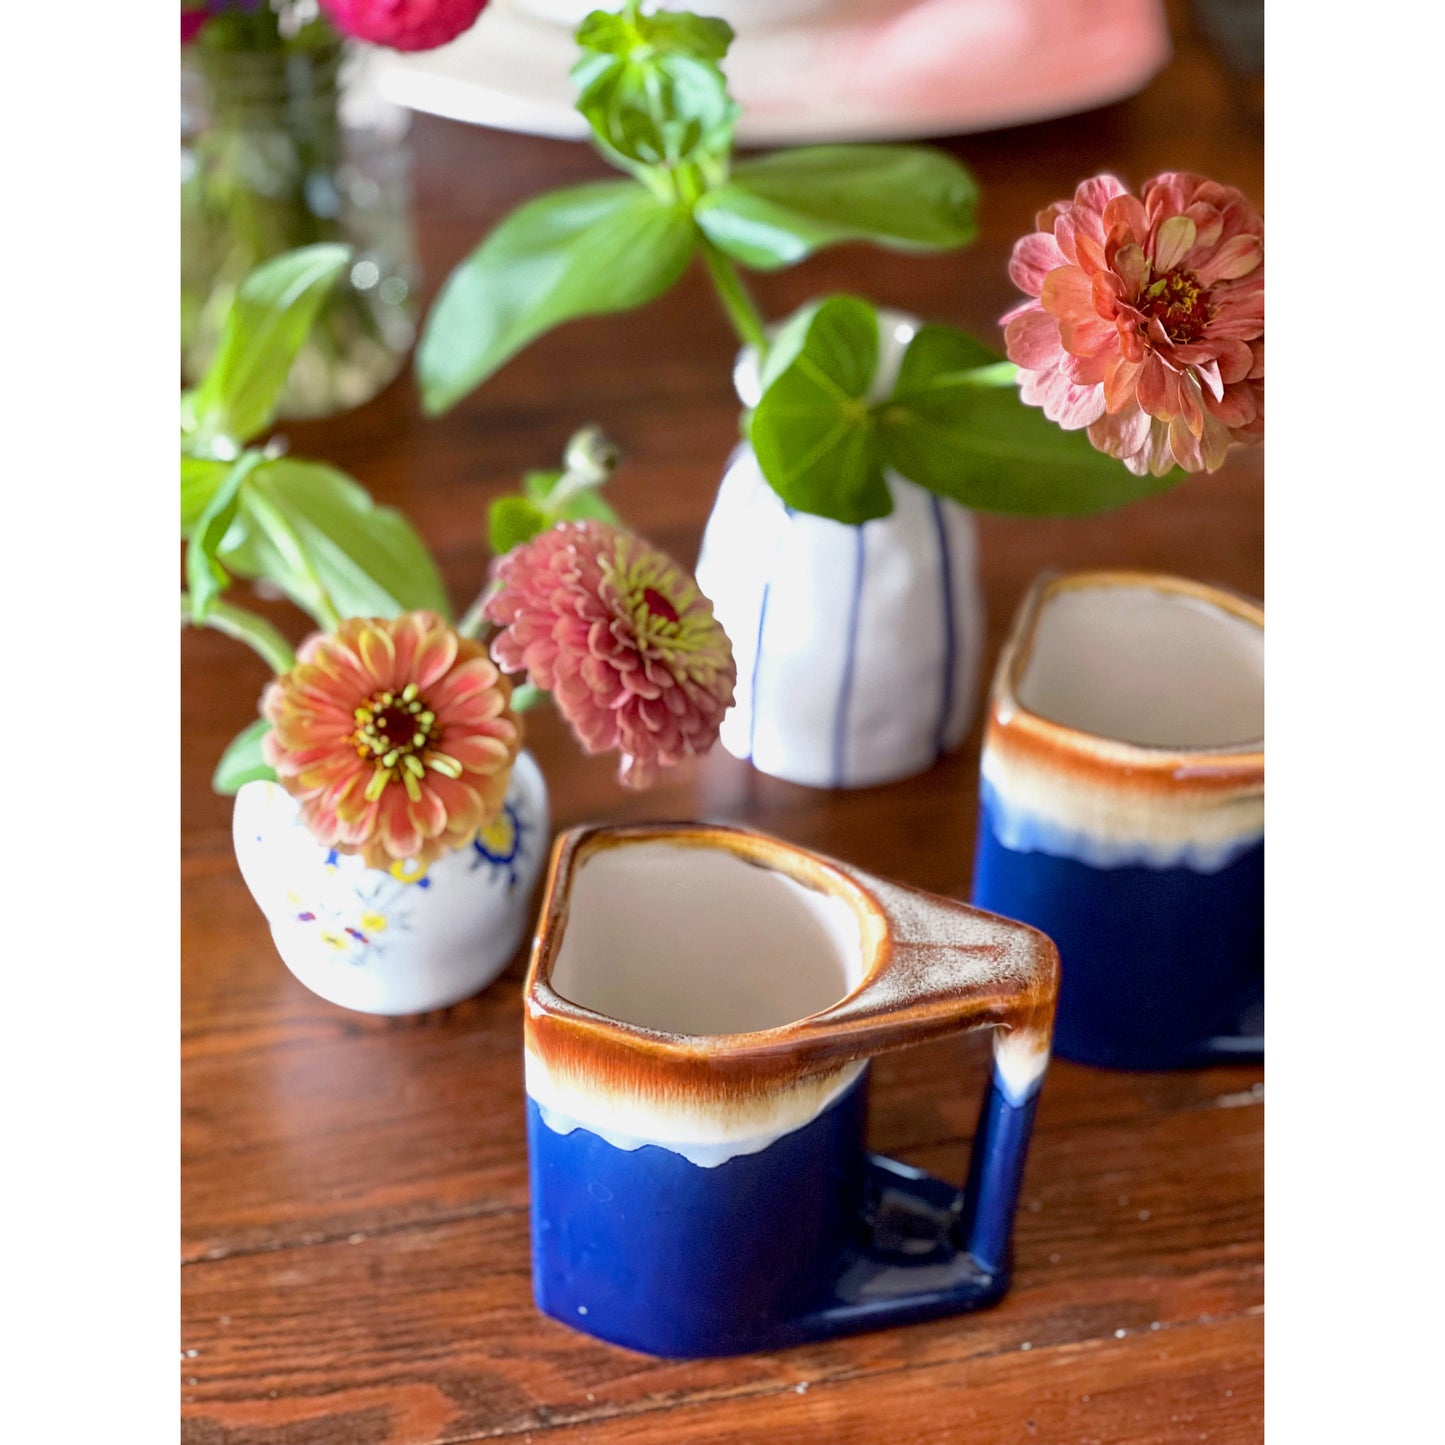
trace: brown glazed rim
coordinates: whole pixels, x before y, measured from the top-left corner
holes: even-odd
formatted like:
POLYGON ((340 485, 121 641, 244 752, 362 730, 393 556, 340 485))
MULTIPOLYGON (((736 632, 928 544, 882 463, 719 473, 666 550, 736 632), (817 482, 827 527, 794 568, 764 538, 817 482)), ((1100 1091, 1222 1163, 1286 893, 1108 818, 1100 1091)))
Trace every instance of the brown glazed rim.
POLYGON ((811 1076, 833 1072, 848 1062, 966 1029, 994 1026, 1050 1037, 1059 966, 1054 944, 1038 931, 947 899, 888 883, 770 836, 726 825, 676 822, 578 828, 559 835, 550 862, 538 931, 524 989, 526 1046, 552 1071, 603 1089, 616 1086, 657 1099, 736 1099, 759 1095, 811 1076), (844 900, 859 919, 864 955, 863 979, 845 997, 813 1015, 772 1028, 745 1033, 701 1035, 661 1032, 609 1018, 559 995, 551 986, 551 975, 564 936, 571 882, 586 859, 611 848, 658 842, 675 846, 720 849, 751 863, 780 871, 805 886, 844 900), (904 938, 910 920, 929 916, 958 935, 957 941, 904 938))
POLYGON ((1128 586, 1191 597, 1264 630, 1264 609, 1258 602, 1226 589, 1167 574, 1114 569, 1044 574, 1032 584, 1015 618, 996 669, 985 741, 987 747, 1007 755, 1021 753, 1031 762, 1053 763, 1071 772, 1106 773, 1153 789, 1169 783, 1184 790, 1245 792, 1264 787, 1264 740, 1252 739, 1210 748, 1182 748, 1136 743, 1095 734, 1045 718, 1020 702, 1017 691, 1029 659, 1039 618, 1046 602, 1061 591, 1128 586))

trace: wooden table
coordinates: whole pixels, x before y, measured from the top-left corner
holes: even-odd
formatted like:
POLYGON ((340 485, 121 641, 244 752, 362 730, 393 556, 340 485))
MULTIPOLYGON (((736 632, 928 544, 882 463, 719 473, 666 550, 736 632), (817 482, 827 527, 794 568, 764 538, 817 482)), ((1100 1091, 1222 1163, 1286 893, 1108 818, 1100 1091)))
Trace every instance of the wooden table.
MULTIPOLYGON (((209 774, 226 741, 252 717, 265 671, 246 650, 213 633, 183 636, 183 1438, 190 1445, 427 1445, 499 1438, 543 1442, 935 1442, 1257 1442, 1263 1435, 1263 1071, 1253 1067, 1131 1076, 1055 1063, 1044 1093, 1018 1222, 1015 1287, 995 1311, 774 1354, 693 1364, 652 1360, 597 1343, 536 1314, 530 1297, 521 1061, 520 959, 482 996, 438 1014, 393 1020, 351 1014, 313 997, 286 972, 236 871, 229 843, 230 802, 209 793, 209 774)), ((291 430, 294 451, 341 465, 411 517, 434 548, 459 606, 484 577, 486 506, 527 468, 552 465, 576 425, 601 422, 626 453, 611 497, 634 526, 691 560, 737 421, 728 379, 733 341, 698 273, 662 301, 634 315, 573 325, 539 343, 443 420, 423 419, 409 376, 356 414, 291 430)), ((755 286, 773 316, 815 294, 846 289, 987 336, 1013 299, 1005 256, 1036 210, 1106 168, 1135 183, 1164 168, 1198 169, 1262 198, 1262 126, 1250 87, 1234 84, 1176 7, 1176 60, 1139 98, 1085 117, 948 142, 982 184, 981 238, 966 253, 918 260, 847 247, 755 286)), ((720 752, 638 797, 618 789, 609 761, 584 759, 554 717, 539 709, 530 729, 560 827, 608 817, 737 819, 943 894, 967 897, 975 821, 978 737, 922 777, 890 787, 832 794, 773 781, 720 752)), ((991 659, 1027 582, 1049 566, 1114 565, 1161 568, 1262 593, 1262 457, 1255 452, 1122 514, 1080 521, 981 520, 991 659)), ((415 129, 417 215, 429 297, 448 269, 505 210, 542 189, 602 172, 586 148, 420 119, 415 129)), ((875 1066, 873 1142, 880 1150, 961 1179, 984 1064, 975 1039, 889 1056, 875 1066)), ((275 607, 277 623, 299 638, 298 618, 275 607)))

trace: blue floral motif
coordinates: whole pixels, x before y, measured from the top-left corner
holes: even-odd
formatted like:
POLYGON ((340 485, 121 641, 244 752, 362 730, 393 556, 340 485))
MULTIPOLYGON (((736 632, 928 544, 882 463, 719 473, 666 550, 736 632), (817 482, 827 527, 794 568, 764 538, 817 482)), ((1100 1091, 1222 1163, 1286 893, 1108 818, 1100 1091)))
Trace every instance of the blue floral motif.
POLYGON ((518 809, 508 801, 494 822, 478 831, 471 844, 473 852, 472 871, 488 865, 495 871, 504 871, 507 875, 509 893, 516 889, 519 878, 520 868, 527 855, 526 838, 532 829, 523 822, 518 809))

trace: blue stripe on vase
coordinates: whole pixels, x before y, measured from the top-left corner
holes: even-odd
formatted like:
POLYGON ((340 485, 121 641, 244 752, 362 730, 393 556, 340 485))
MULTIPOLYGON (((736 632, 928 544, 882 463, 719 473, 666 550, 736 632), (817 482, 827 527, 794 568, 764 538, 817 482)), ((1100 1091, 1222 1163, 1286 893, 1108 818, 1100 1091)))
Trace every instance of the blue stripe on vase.
POLYGON ((765 580, 763 587, 759 611, 755 653, 751 674, 751 689, 748 725, 748 752, 747 761, 752 762, 754 757, 756 726, 758 711, 758 690, 761 660, 763 653, 763 638, 770 593, 770 580, 765 580))
MULTIPOLYGON (((751 696, 749 716, 749 729, 747 761, 752 763, 755 753, 755 738, 758 709, 757 701, 761 659, 763 654, 763 639, 770 594, 771 582, 770 578, 764 582, 759 612, 755 651, 751 675, 751 696)), ((785 514, 790 521, 795 517, 794 508, 784 503, 785 514)))
POLYGON ((940 498, 936 494, 930 498, 939 545, 943 608, 945 659, 943 694, 939 721, 935 737, 935 754, 940 758, 945 752, 948 727, 953 707, 955 687, 955 650, 954 607, 952 573, 947 533, 940 498))
POLYGON ((856 537, 854 582, 851 600, 846 649, 833 737, 833 787, 843 787, 845 782, 847 722, 853 683, 865 569, 865 533, 863 524, 853 527, 856 537))

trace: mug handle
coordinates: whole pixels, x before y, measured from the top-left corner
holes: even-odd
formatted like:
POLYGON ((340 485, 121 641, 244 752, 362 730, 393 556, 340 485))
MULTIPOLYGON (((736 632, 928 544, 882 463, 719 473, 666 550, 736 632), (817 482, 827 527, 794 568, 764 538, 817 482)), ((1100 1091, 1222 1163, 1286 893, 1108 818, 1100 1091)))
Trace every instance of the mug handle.
POLYGON ((869 1164, 866 1245, 843 1261, 831 1301, 800 1323, 799 1339, 855 1328, 860 1311, 874 1323, 924 1318, 992 1304, 1007 1290, 1013 1226, 1037 1101, 1048 1060, 1058 985, 1058 951, 1038 930, 963 904, 874 878, 845 864, 833 864, 874 902, 885 924, 865 980, 839 1003, 794 1026, 794 1048, 831 1063, 864 1058, 959 1032, 988 1027, 994 1031, 993 1065, 962 1190, 898 1162, 873 1156, 869 1164))

